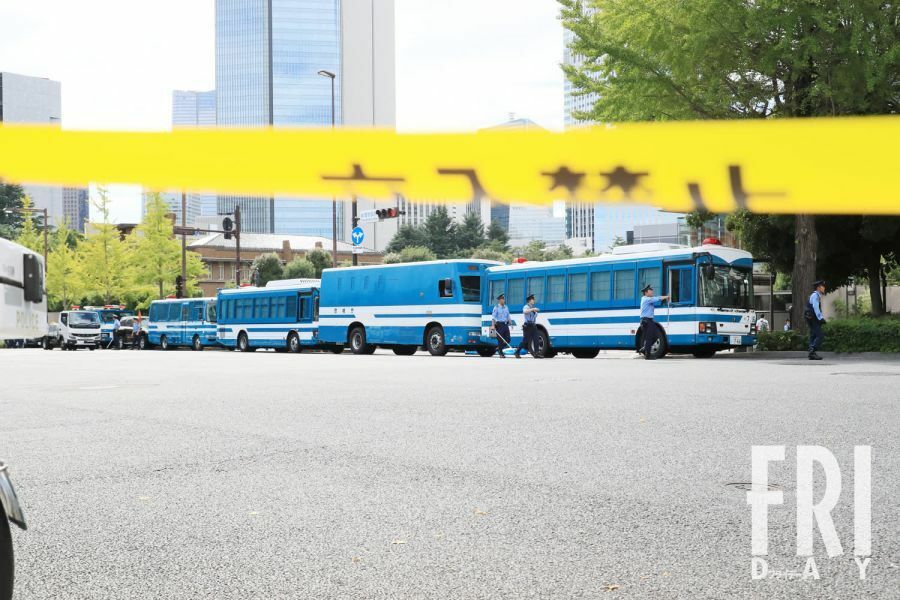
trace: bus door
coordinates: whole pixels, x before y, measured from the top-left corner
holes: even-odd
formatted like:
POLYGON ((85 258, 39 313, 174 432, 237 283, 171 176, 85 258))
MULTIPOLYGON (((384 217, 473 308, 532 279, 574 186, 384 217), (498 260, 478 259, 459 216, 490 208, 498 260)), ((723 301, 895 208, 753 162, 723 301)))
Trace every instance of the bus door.
POLYGON ((694 266, 688 263, 674 264, 667 264, 666 269, 667 294, 670 296, 669 304, 670 310, 685 307, 695 306, 694 266))
POLYGON ((190 302, 181 302, 181 308, 180 321, 177 327, 178 332, 176 344, 184 344, 188 343, 188 339, 189 331, 188 332, 189 322, 191 319, 190 302))
POLYGON ((299 303, 298 320, 300 323, 309 324, 313 322, 313 312, 314 296, 312 291, 304 291, 299 293, 299 303))

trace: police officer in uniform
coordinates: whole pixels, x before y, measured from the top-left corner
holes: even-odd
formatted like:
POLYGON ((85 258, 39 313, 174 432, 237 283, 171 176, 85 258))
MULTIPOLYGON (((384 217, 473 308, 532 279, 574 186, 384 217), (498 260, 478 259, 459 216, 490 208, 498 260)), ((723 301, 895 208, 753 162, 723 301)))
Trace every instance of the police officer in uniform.
POLYGON ((668 300, 669 296, 653 296, 653 287, 648 283, 642 290, 640 321, 643 332, 643 352, 645 360, 651 360, 655 359, 652 353, 652 347, 658 338, 660 325, 654 321, 655 308, 658 303, 664 300, 668 300))
POLYGON ((527 303, 523 308, 523 312, 524 322, 522 327, 523 337, 515 353, 516 358, 520 358, 520 353, 523 348, 530 352, 534 358, 541 358, 537 351, 536 344, 536 320, 540 309, 535 306, 535 298, 534 294, 530 294, 526 299, 527 303))
POLYGON ((820 348, 824 338, 822 331, 822 327, 826 322, 821 311, 821 298, 825 293, 825 280, 818 280, 813 284, 814 290, 810 296, 804 311, 804 317, 807 322, 810 334, 809 345, 809 360, 822 360, 821 356, 817 354, 817 350, 820 348))
POLYGON ((500 294, 497 298, 497 303, 494 307, 492 313, 492 330, 496 333, 498 340, 498 351, 501 358, 506 358, 503 350, 507 347, 511 347, 509 343, 510 337, 510 331, 509 327, 510 321, 510 315, 509 308, 506 306, 504 294, 500 294))
POLYGON ((115 349, 119 348, 120 331, 121 324, 120 319, 118 314, 113 315, 112 339, 111 346, 115 349))

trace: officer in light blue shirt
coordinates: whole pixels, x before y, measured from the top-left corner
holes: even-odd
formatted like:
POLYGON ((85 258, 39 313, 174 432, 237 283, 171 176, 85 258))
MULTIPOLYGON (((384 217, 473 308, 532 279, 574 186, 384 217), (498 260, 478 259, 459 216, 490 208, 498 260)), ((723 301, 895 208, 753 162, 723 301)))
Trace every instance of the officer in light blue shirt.
POLYGON ((523 308, 523 337, 516 350, 515 357, 520 359, 520 353, 523 348, 530 352, 534 358, 543 358, 537 350, 536 341, 536 321, 540 309, 535 306, 535 295, 531 294, 526 298, 527 303, 523 308))
POLYGON ((814 290, 810 296, 804 311, 804 317, 806 320, 810 331, 809 348, 809 360, 822 360, 821 356, 817 354, 817 350, 820 348, 824 338, 822 331, 822 326, 826 321, 821 311, 821 297, 825 294, 826 284, 824 280, 818 280, 813 284, 814 290))
POLYGON ((492 313, 492 331, 494 331, 498 339, 498 351, 501 358, 505 358, 503 351, 506 348, 511 346, 509 342, 510 338, 510 332, 509 328, 510 322, 510 312, 508 306, 506 306, 504 294, 500 294, 497 298, 497 303, 494 307, 492 313))
POLYGON ((643 337, 643 352, 645 360, 652 360, 656 358, 651 349, 659 337, 659 331, 660 325, 654 320, 655 308, 658 303, 669 299, 669 296, 654 296, 652 286, 648 284, 642 289, 643 297, 641 298, 640 319, 640 325, 643 337))

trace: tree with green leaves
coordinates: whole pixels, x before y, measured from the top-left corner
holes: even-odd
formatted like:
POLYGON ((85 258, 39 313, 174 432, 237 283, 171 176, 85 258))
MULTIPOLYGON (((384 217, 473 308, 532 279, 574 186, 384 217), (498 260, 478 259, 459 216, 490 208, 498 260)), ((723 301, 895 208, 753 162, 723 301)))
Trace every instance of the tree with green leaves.
MULTIPOLYGON (((284 266, 283 275, 283 279, 313 279, 321 276, 321 272, 318 265, 310 260, 309 261, 308 254, 306 258, 295 258, 289 262, 284 266)), ((328 265, 330 268, 330 255, 329 253, 328 265)))
POLYGON ((34 219, 28 212, 33 206, 31 199, 27 194, 22 198, 21 208, 23 217, 15 242, 38 253, 42 253, 44 245, 43 239, 43 235, 34 219))
MULTIPOLYGON (((181 240, 174 237, 172 221, 168 216, 169 206, 158 192, 146 195, 144 216, 140 225, 132 232, 127 241, 129 252, 129 271, 132 278, 132 285, 150 287, 158 298, 162 298, 169 292, 174 290, 176 277, 181 274, 181 240)), ((192 297, 199 276, 206 270, 198 253, 188 251, 186 257, 186 279, 184 293, 185 297, 192 297)))
POLYGON ((424 244, 437 258, 448 258, 457 250, 456 241, 457 227, 450 216, 445 206, 438 206, 427 217, 423 225, 425 237, 424 244))
POLYGON ((411 246, 405 248, 398 253, 390 253, 385 255, 383 263, 388 264, 418 262, 436 260, 438 257, 428 248, 421 246, 417 247, 411 246))
POLYGON ((305 259, 314 265, 315 269, 313 278, 321 278, 322 271, 327 268, 331 268, 332 264, 332 254, 320 248, 316 248, 306 254, 305 259))
POLYGON ((80 252, 80 261, 86 295, 95 297, 102 300, 102 304, 111 304, 117 302, 131 286, 134 280, 130 269, 132 261, 129 257, 127 248, 121 237, 119 229, 109 221, 109 199, 107 191, 101 187, 93 205, 101 217, 101 221, 88 223, 86 236, 80 252))
POLYGON ((484 225, 479 214, 475 210, 467 213, 462 222, 457 228, 456 237, 456 244, 457 250, 469 252, 476 248, 480 247, 486 243, 486 238, 484 225))
POLYGON ((398 253, 404 248, 411 246, 424 246, 426 237, 424 230, 420 227, 416 227, 411 225, 402 225, 390 241, 385 250, 386 253, 398 253))
POLYGON ((24 189, 19 185, 7 183, 0 179, 0 236, 11 240, 16 238, 24 220, 24 214, 18 211, 22 208, 25 195, 24 189))
MULTIPOLYGON (((628 0, 593 0, 586 12, 582 0, 561 0, 563 25, 575 35, 570 49, 584 58, 584 64, 563 67, 569 80, 581 94, 598 93, 598 99, 589 110, 575 115, 577 119, 604 122, 643 121, 685 119, 782 118, 897 113, 900 103, 897 93, 900 65, 898 10, 896 3, 861 0, 770 0, 759 2, 724 0, 628 0)), ((816 275, 817 238, 816 217, 798 214, 794 219, 793 295, 796 301, 807 296, 816 275)), ((802 302, 794 301, 794 326, 803 327, 802 302)))
POLYGON ((280 257, 274 253, 265 253, 257 256, 253 261, 251 267, 251 275, 257 273, 254 283, 261 287, 266 285, 270 281, 284 279, 284 267, 280 257))
POLYGON ((81 297, 84 286, 77 252, 78 248, 69 245, 70 235, 71 230, 67 219, 63 219, 54 233, 51 242, 51 248, 48 256, 47 279, 48 306, 55 310, 64 310, 81 297))
POLYGON ((486 233, 487 237, 488 245, 492 248, 502 251, 508 250, 509 235, 498 220, 492 220, 486 233))

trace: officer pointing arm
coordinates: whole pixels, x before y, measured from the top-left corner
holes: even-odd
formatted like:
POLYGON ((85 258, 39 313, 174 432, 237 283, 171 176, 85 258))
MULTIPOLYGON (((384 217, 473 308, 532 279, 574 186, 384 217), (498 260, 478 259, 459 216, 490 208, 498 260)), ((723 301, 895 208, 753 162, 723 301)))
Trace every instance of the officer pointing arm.
POLYGON ((659 325, 654 319, 655 309, 656 305, 662 301, 669 299, 669 296, 654 296, 652 286, 648 284, 642 289, 643 295, 641 299, 640 320, 644 340, 643 349, 644 358, 652 361, 655 357, 652 352, 652 348, 659 336, 659 325))

